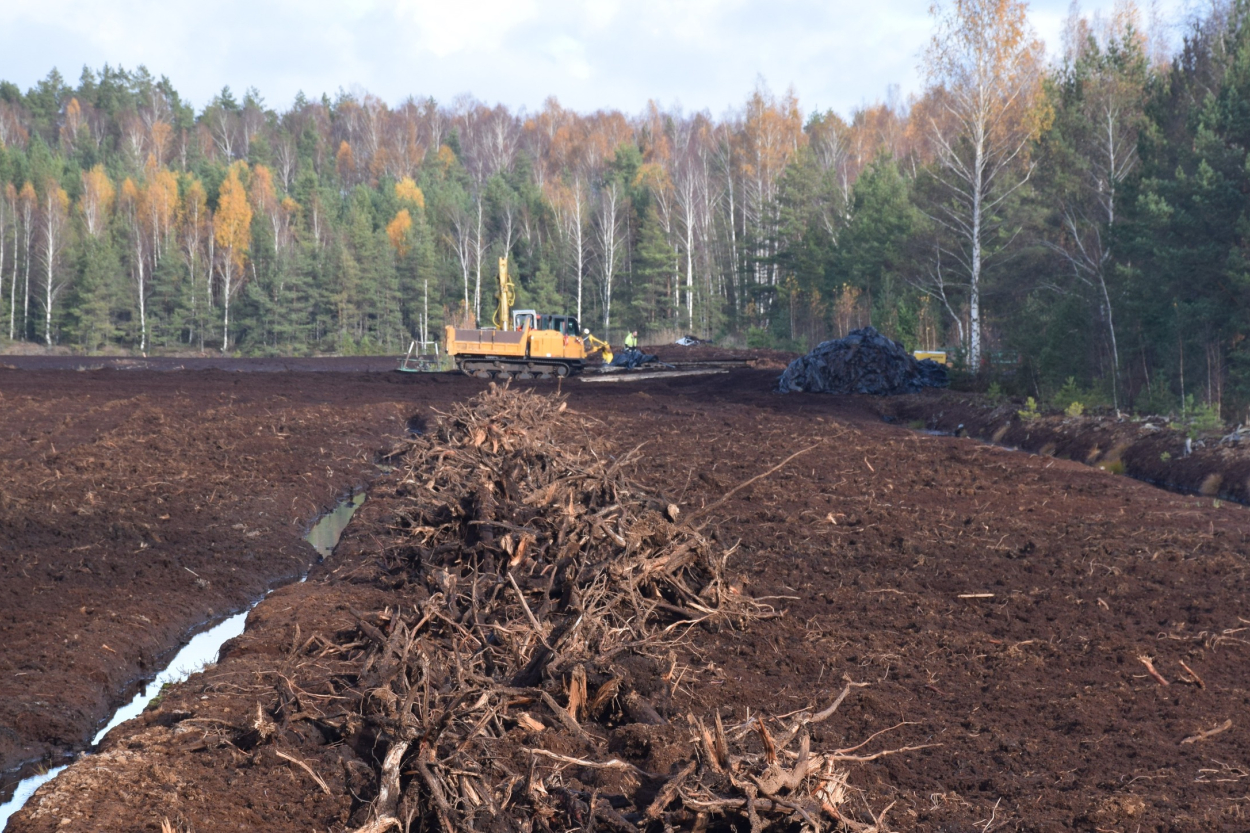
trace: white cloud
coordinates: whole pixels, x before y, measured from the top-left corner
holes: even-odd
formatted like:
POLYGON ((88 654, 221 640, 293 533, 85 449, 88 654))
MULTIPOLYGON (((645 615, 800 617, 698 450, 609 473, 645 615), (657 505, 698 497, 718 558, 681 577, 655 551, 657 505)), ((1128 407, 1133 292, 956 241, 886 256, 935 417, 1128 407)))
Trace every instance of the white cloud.
MULTIPOLYGON (((167 75, 182 95, 201 107, 226 84, 238 91, 255 85, 272 106, 286 106, 300 89, 310 96, 362 87, 394 103, 413 93, 446 101, 465 91, 487 102, 536 108, 550 95, 581 111, 612 107, 636 113, 650 100, 718 113, 740 105, 761 76, 778 92, 793 84, 806 110, 832 108, 846 114, 856 106, 883 98, 889 85, 898 85, 905 95, 921 88, 917 66, 929 33, 928 0, 460 0, 218 0, 210 4, 185 0, 0 0, 0 77, 30 88, 54 66, 73 81, 83 65, 147 66, 152 73, 167 75)), ((1055 51, 1068 0, 1042 0, 1034 5, 1033 23, 1055 51)), ((1098 0, 1085 6, 1109 9, 1113 0, 1098 0)))
POLYGON ((554 62, 558 70, 579 81, 588 80, 592 74, 592 68, 587 58, 585 45, 577 39, 567 35, 559 35, 551 39, 544 53, 554 62))
MULTIPOLYGON (((476 0, 472 2, 452 3, 445 0, 395 0, 396 17, 409 27, 408 31, 416 33, 415 44, 418 49, 427 51, 440 58, 467 51, 473 51, 479 54, 494 51, 505 42, 510 32, 519 24, 535 17, 539 12, 537 0, 476 0)), ((392 36, 401 36, 406 33, 399 31, 392 36)))

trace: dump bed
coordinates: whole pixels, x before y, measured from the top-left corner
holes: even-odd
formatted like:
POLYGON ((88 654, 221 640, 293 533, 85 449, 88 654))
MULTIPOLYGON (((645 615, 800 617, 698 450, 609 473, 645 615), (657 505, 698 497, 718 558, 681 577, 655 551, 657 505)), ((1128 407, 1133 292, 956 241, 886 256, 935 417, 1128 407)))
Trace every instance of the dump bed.
POLYGON ((497 356, 522 357, 526 355, 526 341, 527 331, 514 331, 490 329, 474 329, 456 328, 448 326, 447 352, 452 355, 464 354, 497 356))

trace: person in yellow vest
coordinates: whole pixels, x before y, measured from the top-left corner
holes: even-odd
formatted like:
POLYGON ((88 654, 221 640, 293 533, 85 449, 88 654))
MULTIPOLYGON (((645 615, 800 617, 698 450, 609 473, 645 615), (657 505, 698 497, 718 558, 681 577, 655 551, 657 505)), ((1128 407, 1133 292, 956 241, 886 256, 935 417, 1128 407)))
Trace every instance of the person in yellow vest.
POLYGON ((637 331, 632 331, 624 338, 624 347, 628 350, 637 350, 638 336, 637 331))

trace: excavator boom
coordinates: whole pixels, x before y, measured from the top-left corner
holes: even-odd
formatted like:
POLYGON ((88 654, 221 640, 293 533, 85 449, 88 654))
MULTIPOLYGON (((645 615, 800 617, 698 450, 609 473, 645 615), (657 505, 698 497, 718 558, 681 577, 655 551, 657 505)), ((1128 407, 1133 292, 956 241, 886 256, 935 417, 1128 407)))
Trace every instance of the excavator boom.
POLYGON ((600 352, 604 364, 609 364, 613 361, 614 357, 610 344, 595 337, 586 329, 584 339, 589 344, 591 349, 587 351, 588 355, 596 351, 600 352))

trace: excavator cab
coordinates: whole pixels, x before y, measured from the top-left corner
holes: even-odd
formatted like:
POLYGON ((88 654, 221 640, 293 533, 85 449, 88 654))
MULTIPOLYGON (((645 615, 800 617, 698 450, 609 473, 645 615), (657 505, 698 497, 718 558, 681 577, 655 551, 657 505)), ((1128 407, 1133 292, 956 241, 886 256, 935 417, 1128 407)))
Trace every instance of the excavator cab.
POLYGON ((532 329, 538 329, 537 322, 539 317, 536 311, 531 309, 525 310, 514 310, 512 315, 513 323, 513 330, 520 331, 527 328, 532 329))
POLYGON ((558 332, 565 336, 574 337, 580 337, 581 333, 577 319, 571 316, 561 315, 544 314, 537 316, 537 329, 558 332))
POLYGON ((527 327, 532 330, 557 332, 564 336, 582 338, 583 332, 576 317, 566 315, 540 314, 535 310, 526 309, 512 311, 513 329, 518 331, 527 327))

